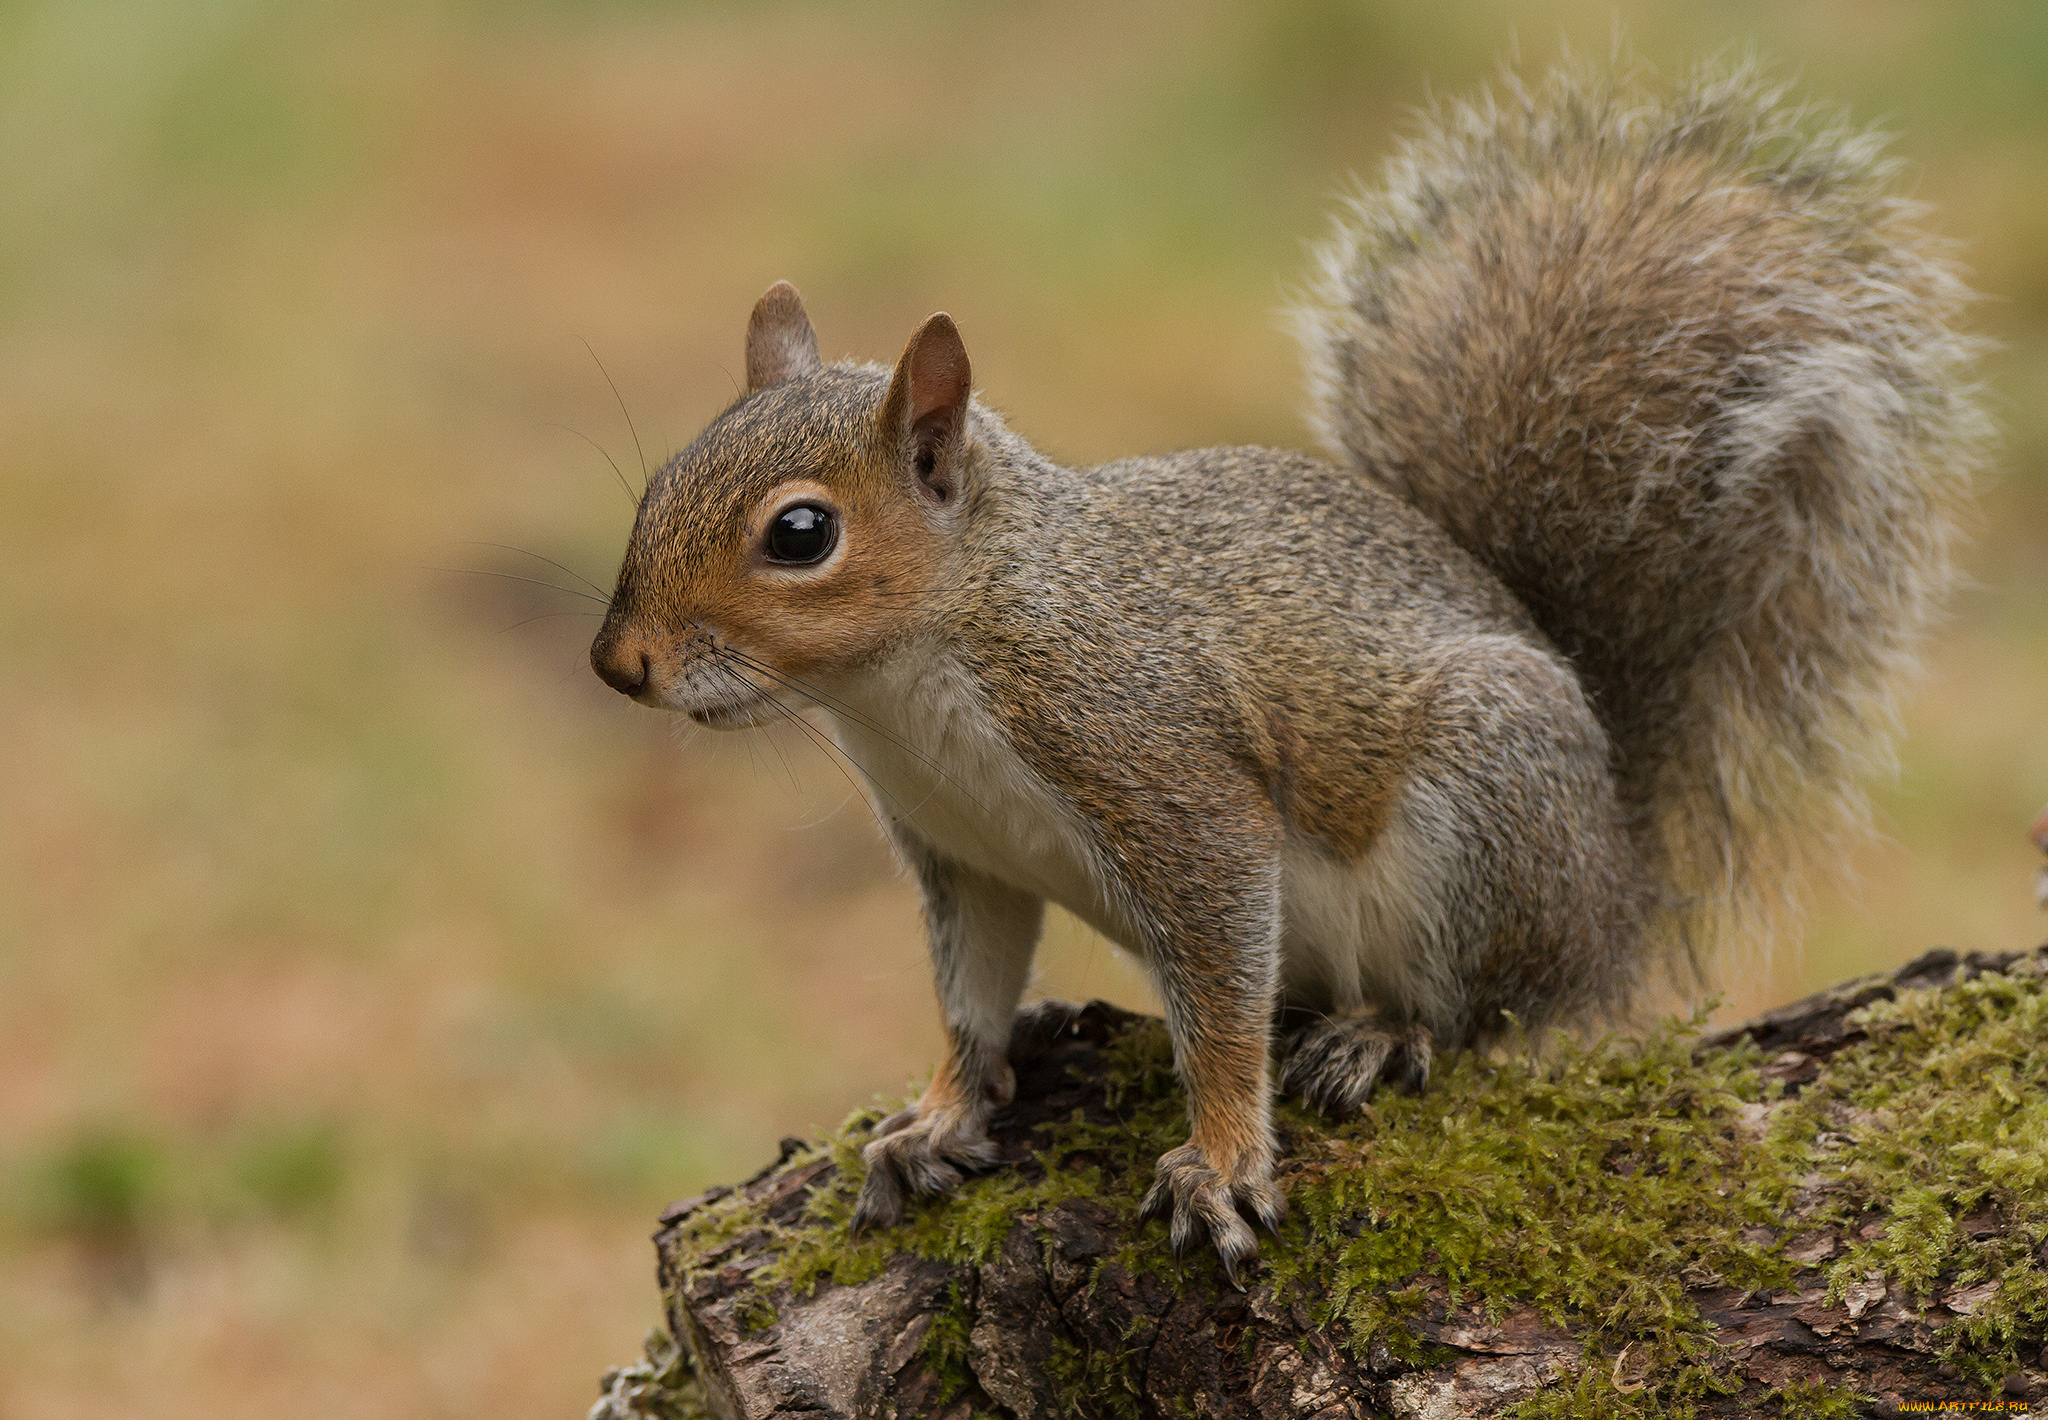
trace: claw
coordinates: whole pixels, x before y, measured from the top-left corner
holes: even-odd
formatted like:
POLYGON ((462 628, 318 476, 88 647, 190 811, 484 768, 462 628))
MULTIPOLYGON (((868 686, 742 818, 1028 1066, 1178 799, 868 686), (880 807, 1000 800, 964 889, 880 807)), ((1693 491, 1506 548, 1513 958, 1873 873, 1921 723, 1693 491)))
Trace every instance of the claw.
POLYGON ((1370 1016, 1319 1019, 1293 1032, 1285 1045, 1280 1087, 1330 1117, 1342 1119, 1358 1112, 1381 1080, 1411 1093, 1425 1086, 1433 1057, 1433 1038, 1423 1025, 1389 1026, 1370 1016))
POLYGON ((854 1219, 846 1231, 857 1239, 872 1227, 894 1227, 903 1220, 903 1195, 892 1178, 870 1172, 860 1187, 860 1199, 854 1203, 854 1219))
POLYGON ((919 1101, 874 1124, 861 1156, 866 1170, 849 1226, 854 1234, 900 1222, 909 1197, 941 1195, 959 1188, 966 1173, 988 1169, 999 1162, 1000 1152, 986 1132, 991 1113, 1015 1098, 1015 1062, 1024 1061, 1054 1044, 1083 1008, 1064 1002, 1043 1000, 1017 1011, 1005 1052, 985 1044, 959 1046, 919 1101))
POLYGON ((1139 1209, 1142 1219, 1169 1214, 1169 1242, 1177 1256, 1183 1256, 1206 1236, 1215 1250, 1231 1285, 1242 1292, 1245 1286, 1240 1269, 1257 1256, 1257 1240, 1246 1214, 1273 1230, 1284 1213, 1284 1199, 1269 1179, 1255 1177, 1228 1184, 1192 1142, 1161 1157, 1157 1174, 1139 1209))
POLYGON ((963 1180, 963 1170, 987 1168, 997 1161, 997 1147, 981 1133, 979 1124, 966 1122, 956 1115, 925 1115, 915 1107, 887 1120, 861 1152, 866 1171, 850 1225, 855 1236, 872 1227, 888 1227, 902 1220, 906 1196, 935 1196, 955 1191, 963 1180), (908 1122, 897 1123, 907 1114, 908 1122))
POLYGON ((1245 1290, 1238 1277, 1238 1265, 1254 1261, 1258 1251, 1256 1238, 1247 1224, 1237 1216, 1234 1207, 1225 1219, 1208 1219, 1213 1242, 1227 1278, 1240 1291, 1245 1290))
POLYGON ((1276 1188, 1270 1188, 1247 1199, 1239 1197, 1240 1212, 1248 1210, 1252 1219, 1271 1233, 1277 1234, 1286 1213, 1285 1199, 1276 1188))
POLYGON ((1174 1198, 1163 1173, 1157 1175, 1140 1205, 1139 1218, 1148 1221, 1165 1215, 1172 1209, 1174 1198))
MULTIPOLYGON (((1237 1262, 1233 1255, 1219 1249, 1218 1256, 1227 1282, 1236 1292, 1243 1293, 1248 1290, 1244 1281, 1240 1278, 1237 1268, 1237 1262)), ((1256 1250, 1254 1245, 1253 1256, 1256 1250)))

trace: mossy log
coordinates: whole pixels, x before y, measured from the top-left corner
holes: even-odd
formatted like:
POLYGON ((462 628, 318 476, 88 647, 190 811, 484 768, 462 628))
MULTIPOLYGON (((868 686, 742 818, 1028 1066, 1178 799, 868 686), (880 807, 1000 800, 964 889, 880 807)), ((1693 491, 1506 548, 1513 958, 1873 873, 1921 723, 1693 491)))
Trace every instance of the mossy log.
POLYGON ((1344 1125, 1283 1105, 1280 1156, 1291 1212, 1240 1293, 1206 1252, 1175 1259, 1161 1223, 1136 1218, 1156 1154, 1180 1140, 1182 1108, 1161 1023, 1094 1003, 1019 1063, 1018 1103, 996 1119, 1005 1164, 893 1229, 853 1241, 846 1230, 871 1111, 824 1140, 785 1140, 780 1159, 753 1178, 670 1207, 655 1238, 670 1333, 652 1338, 647 1361, 609 1374, 593 1420, 634 1417, 1307 1416, 1884 1416, 1955 1401, 2020 1412, 2048 1386, 2048 949, 1992 957, 1939 951, 1710 1036, 1673 1024, 1648 1036, 1454 1063, 1417 1096, 1386 1094, 1344 1125))

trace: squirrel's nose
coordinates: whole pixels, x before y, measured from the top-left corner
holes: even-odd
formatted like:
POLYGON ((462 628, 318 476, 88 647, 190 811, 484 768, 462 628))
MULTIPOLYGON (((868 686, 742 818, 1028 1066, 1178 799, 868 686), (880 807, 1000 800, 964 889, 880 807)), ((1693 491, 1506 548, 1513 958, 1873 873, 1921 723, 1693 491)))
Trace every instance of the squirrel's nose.
POLYGON ((650 672, 650 661, 638 638, 630 635, 613 634, 608 627, 594 642, 591 649, 591 661, 596 674, 607 684, 624 695, 635 696, 646 687, 650 672))

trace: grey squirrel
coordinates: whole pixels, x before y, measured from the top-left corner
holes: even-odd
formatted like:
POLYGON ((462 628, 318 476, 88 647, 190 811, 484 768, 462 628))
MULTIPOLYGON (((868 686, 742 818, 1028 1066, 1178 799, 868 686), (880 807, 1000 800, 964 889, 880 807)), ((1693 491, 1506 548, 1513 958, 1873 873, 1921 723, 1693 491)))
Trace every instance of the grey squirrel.
POLYGON ((645 495, 591 661, 619 692, 721 729, 813 713, 864 777, 876 813, 921 889, 948 1048, 928 1089, 869 1142, 854 1226, 884 1225, 993 1160, 985 1122, 1015 1091, 1009 1051, 1047 1019, 1020 1006, 1046 901, 1061 904, 1139 957, 1157 985, 1188 1097, 1191 1139, 1161 1158, 1146 1211, 1169 1213, 1176 1247, 1207 1235, 1233 1278, 1284 1207, 1273 1177, 1275 1083, 1336 1114, 1355 1109, 1383 1078, 1420 1086, 1435 1053, 1622 1014, 1659 967, 1697 968, 1715 937, 1768 911, 1802 857, 1855 819, 1858 770, 1886 749, 1893 683, 1946 586, 1956 508, 1984 438, 1955 317, 1967 294, 1914 219, 1873 139, 1842 128, 1818 134, 1751 74, 1702 73, 1663 97, 1583 70, 1438 114, 1338 216, 1299 314, 1323 459, 1254 447, 1200 450, 1067 470, 1039 455, 973 394, 963 338, 944 313, 925 321, 894 366, 824 362, 800 298, 783 282, 761 297, 746 332, 747 391, 656 474, 645 495))

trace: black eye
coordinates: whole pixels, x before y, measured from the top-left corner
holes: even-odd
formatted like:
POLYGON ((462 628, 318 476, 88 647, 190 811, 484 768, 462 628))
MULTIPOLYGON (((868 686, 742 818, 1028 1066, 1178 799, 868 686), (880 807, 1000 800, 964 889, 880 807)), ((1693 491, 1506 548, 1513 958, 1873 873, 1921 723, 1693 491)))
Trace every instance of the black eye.
POLYGON ((778 513, 766 534, 769 556, 778 563, 807 564, 819 561, 831 551, 835 541, 835 518, 830 510, 814 504, 798 504, 778 513))

